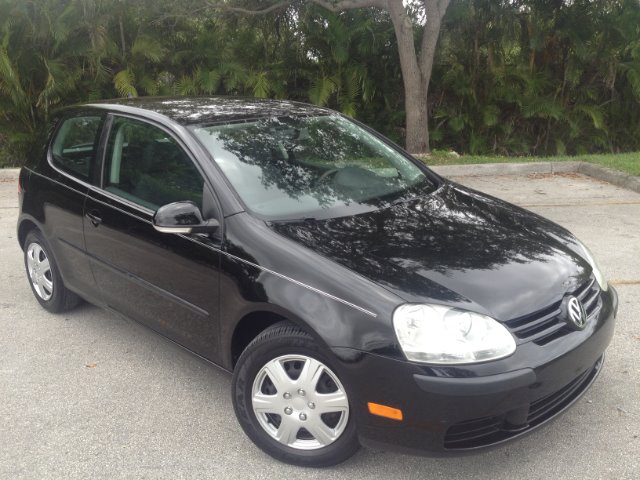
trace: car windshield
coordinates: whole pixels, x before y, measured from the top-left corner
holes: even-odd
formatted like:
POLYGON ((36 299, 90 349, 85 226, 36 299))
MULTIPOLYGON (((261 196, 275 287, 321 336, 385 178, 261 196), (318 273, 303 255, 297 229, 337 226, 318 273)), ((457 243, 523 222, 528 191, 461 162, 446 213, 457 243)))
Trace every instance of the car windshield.
POLYGON ((251 211, 267 219, 329 218, 357 213, 374 209, 415 196, 416 190, 433 185, 423 171, 410 160, 362 127, 338 115, 321 115, 304 117, 273 117, 232 123, 194 126, 190 128, 209 151, 245 204, 251 211))

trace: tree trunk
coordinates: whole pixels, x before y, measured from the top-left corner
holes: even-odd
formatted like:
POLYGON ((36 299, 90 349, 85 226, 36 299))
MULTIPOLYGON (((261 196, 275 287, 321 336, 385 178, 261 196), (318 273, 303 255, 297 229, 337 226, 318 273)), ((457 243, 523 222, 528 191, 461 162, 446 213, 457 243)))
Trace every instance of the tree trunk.
POLYGON ((405 9, 401 0, 387 0, 387 8, 392 21, 397 39, 405 93, 406 129, 405 148, 412 153, 430 153, 428 118, 428 92, 442 19, 451 0, 424 0, 426 20, 423 30, 420 52, 416 52, 414 41, 413 24, 405 9))
POLYGON ((405 85, 405 102, 406 128, 405 147, 410 153, 419 154, 430 153, 430 146, 428 120, 428 110, 427 93, 421 85, 415 92, 408 90, 405 85))
POLYGON ((404 85, 406 122, 405 148, 412 153, 429 153, 429 140, 427 102, 427 92, 423 78, 416 51, 414 41, 413 25, 411 19, 407 14, 402 2, 398 0, 388 0, 388 9, 394 28, 398 44, 400 63, 404 85))
POLYGON ((126 48, 124 30, 124 29, 122 17, 121 14, 118 19, 119 21, 119 27, 120 37, 121 43, 122 55, 123 61, 126 57, 126 48))
MULTIPOLYGON (((442 21, 451 0, 428 0, 424 2, 427 19, 423 32, 419 62, 422 76, 423 88, 425 104, 429 105, 427 100, 437 45, 440 33, 442 21)), ((426 152, 429 152, 429 138, 427 129, 427 148, 426 152)))

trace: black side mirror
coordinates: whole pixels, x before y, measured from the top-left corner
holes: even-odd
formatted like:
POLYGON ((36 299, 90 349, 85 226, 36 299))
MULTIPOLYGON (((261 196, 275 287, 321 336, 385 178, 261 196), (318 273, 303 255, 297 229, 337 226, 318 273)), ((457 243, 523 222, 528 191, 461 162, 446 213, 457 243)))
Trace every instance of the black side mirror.
POLYGON ((155 213, 153 219, 153 226, 157 231, 165 233, 187 234, 198 233, 211 233, 218 229, 220 223, 214 219, 204 221, 201 212, 197 205, 193 202, 189 201, 181 201, 168 204, 160 207, 155 213))

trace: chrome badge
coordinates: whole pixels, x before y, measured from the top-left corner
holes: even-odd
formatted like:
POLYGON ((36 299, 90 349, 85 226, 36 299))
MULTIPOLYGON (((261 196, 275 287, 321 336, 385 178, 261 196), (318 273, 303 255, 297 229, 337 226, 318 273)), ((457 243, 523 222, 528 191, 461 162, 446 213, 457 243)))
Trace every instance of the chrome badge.
POLYGON ((576 296, 567 296, 564 303, 565 319, 570 326, 577 330, 581 330, 585 327, 587 318, 586 313, 582 304, 576 296))

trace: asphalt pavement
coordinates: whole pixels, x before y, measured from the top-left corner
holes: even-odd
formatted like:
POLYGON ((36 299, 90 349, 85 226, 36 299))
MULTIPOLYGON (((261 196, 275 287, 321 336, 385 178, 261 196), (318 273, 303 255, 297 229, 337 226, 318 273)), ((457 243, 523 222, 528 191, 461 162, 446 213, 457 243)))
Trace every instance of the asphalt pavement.
POLYGON ((454 178, 461 183, 521 205, 562 224, 587 243, 621 295, 616 334, 608 351, 603 373, 585 396, 555 422, 516 442, 482 454, 452 458, 425 458, 364 449, 346 463, 325 470, 303 469, 279 463, 261 452, 245 437, 234 417, 230 396, 230 376, 140 326, 87 304, 61 316, 46 313, 32 296, 24 271, 22 255, 16 240, 17 197, 15 180, 0 178, 0 479, 145 478, 304 479, 411 479, 640 479, 640 194, 571 172, 557 175, 540 174, 454 178))

